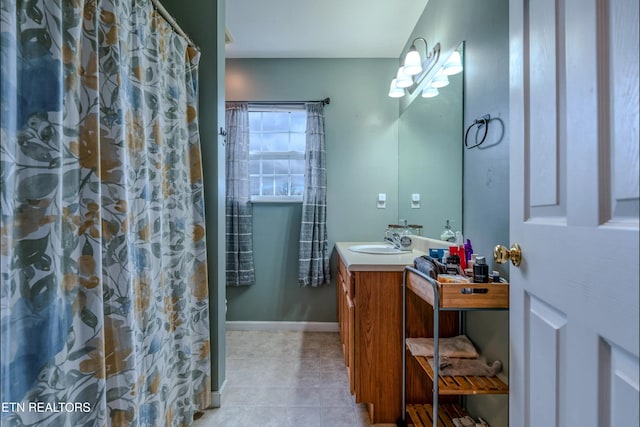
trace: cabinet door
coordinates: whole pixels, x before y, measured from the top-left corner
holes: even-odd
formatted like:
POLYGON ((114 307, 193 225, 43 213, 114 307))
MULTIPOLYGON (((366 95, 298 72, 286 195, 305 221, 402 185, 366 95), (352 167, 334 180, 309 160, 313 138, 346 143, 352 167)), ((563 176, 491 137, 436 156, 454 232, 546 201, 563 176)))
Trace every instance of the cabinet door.
POLYGON ((347 337, 347 333, 349 326, 349 320, 347 314, 347 308, 346 295, 343 290, 341 285, 339 283, 339 293, 340 297, 339 299, 340 303, 339 310, 340 315, 339 326, 340 335, 345 365, 348 365, 348 358, 347 337))
POLYGON ((355 360, 354 330, 355 322, 355 306, 353 300, 346 294, 346 318, 348 326, 346 333, 346 348, 347 366, 351 395, 355 394, 355 380, 354 376, 355 360))
POLYGON ((338 322, 339 328, 339 332, 345 364, 348 365, 348 350, 346 345, 347 341, 347 330, 349 324, 347 314, 347 305, 346 300, 344 272, 345 270, 341 259, 338 259, 338 277, 336 289, 337 311, 338 322))
POLYGON ((356 401, 369 403, 369 414, 373 423, 394 423, 401 414, 402 373, 402 272, 356 272, 355 283, 355 334, 354 339, 355 351, 354 358, 355 368, 354 373, 356 382, 355 387, 356 401))
POLYGON ((355 379, 354 375, 355 357, 354 338, 355 312, 354 303, 350 293, 353 278, 339 258, 337 293, 337 297, 339 330, 345 364, 347 370, 350 386, 351 395, 355 393, 355 379))

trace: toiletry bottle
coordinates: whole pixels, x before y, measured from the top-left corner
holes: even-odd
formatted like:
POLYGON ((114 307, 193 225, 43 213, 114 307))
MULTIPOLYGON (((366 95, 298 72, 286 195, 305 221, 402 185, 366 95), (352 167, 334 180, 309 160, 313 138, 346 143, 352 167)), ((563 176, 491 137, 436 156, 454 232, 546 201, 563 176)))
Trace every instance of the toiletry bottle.
POLYGON ((465 250, 465 254, 467 262, 471 260, 471 256, 473 252, 473 249, 471 244, 470 239, 466 239, 466 243, 464 245, 465 250))
POLYGON ((456 246, 449 246, 448 252, 450 257, 456 255, 454 256, 459 256, 458 253, 458 247, 456 246))
POLYGON ((449 255, 446 259, 446 264, 447 274, 451 274, 455 275, 460 274, 460 258, 458 254, 458 248, 455 246, 451 246, 449 249, 449 255))
POLYGON ((429 248, 429 256, 435 260, 437 260, 439 262, 443 263, 443 256, 442 256, 444 252, 442 249, 429 248))
POLYGON ((464 239, 462 234, 459 230, 455 232, 456 240, 456 244, 458 248, 458 253, 457 253, 460 259, 460 266, 463 272, 467 267, 467 261, 464 246, 464 239))
POLYGON ((403 228, 400 234, 400 243, 403 249, 404 248, 408 248, 412 243, 412 237, 411 239, 412 234, 410 230, 406 219, 402 219, 404 220, 401 220, 403 227, 403 228))
POLYGON ((451 230, 450 221, 451 220, 446 220, 446 223, 445 228, 443 232, 439 238, 443 241, 451 242, 455 242, 456 238, 455 237, 455 233, 451 230))
POLYGON ((488 265, 486 263, 486 259, 482 256, 478 256, 475 261, 473 269, 473 282, 478 283, 488 283, 489 275, 488 265))
POLYGON ((492 279, 491 281, 494 283, 499 283, 501 282, 500 277, 500 273, 497 271, 492 271, 491 277, 492 279))
POLYGON ((471 258, 468 262, 468 269, 467 267, 468 275, 467 273, 468 276, 473 278, 473 269, 475 265, 476 261, 478 255, 474 253, 471 254, 471 258))
POLYGON ((456 244, 458 247, 463 246, 464 242, 464 239, 462 234, 459 230, 455 232, 456 244))
POLYGON ((466 267, 467 269, 467 255, 465 254, 464 247, 464 237, 462 237, 462 233, 458 231, 456 231, 456 244, 458 247, 458 255, 460 258, 460 268, 461 268, 463 272, 466 267))

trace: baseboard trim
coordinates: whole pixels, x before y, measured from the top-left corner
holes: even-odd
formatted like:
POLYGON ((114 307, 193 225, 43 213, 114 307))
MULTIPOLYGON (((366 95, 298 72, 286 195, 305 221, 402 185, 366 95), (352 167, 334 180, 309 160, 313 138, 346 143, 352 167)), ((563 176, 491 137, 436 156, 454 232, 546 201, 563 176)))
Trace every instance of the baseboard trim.
POLYGON ((226 321, 226 330, 243 331, 298 331, 321 332, 338 332, 339 330, 338 322, 301 322, 279 321, 226 321))
POLYGON ((223 394, 224 394, 227 383, 227 380, 225 379, 219 389, 219 390, 212 391, 212 395, 211 404, 210 408, 220 408, 223 394))

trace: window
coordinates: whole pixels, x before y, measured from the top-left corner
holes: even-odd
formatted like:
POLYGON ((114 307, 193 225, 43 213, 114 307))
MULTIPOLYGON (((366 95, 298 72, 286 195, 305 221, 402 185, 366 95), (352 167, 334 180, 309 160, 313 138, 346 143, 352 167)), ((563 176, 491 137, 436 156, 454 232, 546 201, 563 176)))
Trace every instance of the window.
POLYGON ((249 105, 250 142, 249 165, 251 200, 256 201, 283 201, 302 200, 304 189, 306 111, 303 106, 290 106, 286 107, 278 106, 253 106, 249 105))

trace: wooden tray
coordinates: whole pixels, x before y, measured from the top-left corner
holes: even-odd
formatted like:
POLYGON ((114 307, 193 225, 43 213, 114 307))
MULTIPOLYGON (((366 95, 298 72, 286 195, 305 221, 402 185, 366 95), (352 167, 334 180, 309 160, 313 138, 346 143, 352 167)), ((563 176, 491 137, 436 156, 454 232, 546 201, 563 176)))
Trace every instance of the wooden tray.
MULTIPOLYGON (((438 283, 439 303, 439 308, 456 309, 467 309, 471 308, 486 309, 505 309, 509 307, 509 283, 467 283, 463 284, 443 283, 438 283)), ((433 306, 434 302, 433 287, 429 282, 417 274, 410 271, 407 274, 407 287, 420 297, 433 306)))
MULTIPOLYGON (((407 413, 411 419, 413 425, 420 427, 424 426, 433 427, 433 406, 430 404, 411 404, 407 406, 407 413)), ((443 404, 438 406, 438 414, 439 422, 437 426, 455 427, 452 420, 454 418, 460 418, 469 414, 460 406, 456 404, 443 404)))

